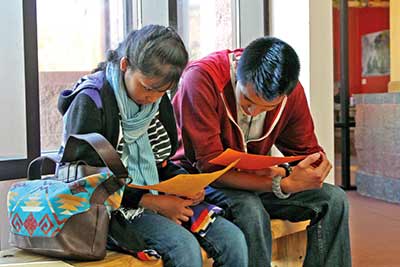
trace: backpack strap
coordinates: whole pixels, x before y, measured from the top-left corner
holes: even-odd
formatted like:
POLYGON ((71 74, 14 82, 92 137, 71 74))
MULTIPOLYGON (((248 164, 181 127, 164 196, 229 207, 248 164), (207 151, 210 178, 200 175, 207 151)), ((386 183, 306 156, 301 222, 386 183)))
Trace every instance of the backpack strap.
MULTIPOLYGON (((89 82, 89 85, 86 81, 88 80, 87 76, 83 76, 77 83, 73 89, 68 92, 71 96, 73 95, 77 95, 81 93, 83 93, 90 97, 94 102, 95 103, 97 108, 99 109, 103 108, 100 92, 100 91, 104 85, 104 84, 100 87, 96 86, 93 84, 89 82)), ((93 74, 91 75, 97 75, 95 74, 97 73, 93 74)))
POLYGON ((102 101, 100 93, 104 85, 105 79, 99 71, 98 73, 90 74, 91 78, 89 81, 88 75, 81 78, 72 88, 63 90, 59 98, 58 108, 62 114, 64 112, 61 110, 67 110, 71 102, 64 104, 64 99, 71 99, 72 102, 78 94, 83 93, 90 97, 96 105, 97 109, 102 109, 103 107, 102 101), (64 105, 68 105, 64 107, 64 105))
POLYGON ((91 87, 84 87, 79 90, 78 90, 77 94, 82 93, 86 94, 88 96, 93 100, 96 105, 96 106, 98 109, 102 109, 103 107, 101 98, 100 94, 100 90, 99 88, 91 87))

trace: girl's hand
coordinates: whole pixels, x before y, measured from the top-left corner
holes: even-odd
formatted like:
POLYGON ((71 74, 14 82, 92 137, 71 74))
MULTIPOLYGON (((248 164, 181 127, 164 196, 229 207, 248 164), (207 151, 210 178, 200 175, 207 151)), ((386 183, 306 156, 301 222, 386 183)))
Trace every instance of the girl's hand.
POLYGON ((198 204, 204 200, 205 196, 205 191, 204 189, 200 191, 197 194, 190 198, 189 199, 193 201, 192 207, 193 206, 194 206, 198 204))
POLYGON ((140 205, 146 208, 152 209, 153 210, 170 219, 176 223, 180 225, 184 222, 189 221, 189 217, 193 216, 193 212, 190 206, 193 205, 193 200, 189 199, 183 199, 179 197, 171 195, 157 195, 145 194, 142 198, 140 205))

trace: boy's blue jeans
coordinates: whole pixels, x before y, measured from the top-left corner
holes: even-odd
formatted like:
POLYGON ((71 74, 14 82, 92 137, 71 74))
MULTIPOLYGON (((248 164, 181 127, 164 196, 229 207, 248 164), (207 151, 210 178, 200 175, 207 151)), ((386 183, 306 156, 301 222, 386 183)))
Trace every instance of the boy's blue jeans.
POLYGON ((206 195, 206 201, 217 205, 225 209, 225 217, 239 227, 245 235, 249 251, 249 267, 257 267, 270 266, 271 260, 271 244, 270 219, 277 218, 296 222, 310 219, 311 223, 307 230, 308 237, 307 252, 304 262, 305 267, 351 267, 351 261, 348 220, 348 212, 349 208, 346 193, 338 187, 325 183, 322 188, 317 190, 310 190, 294 194, 287 199, 277 199, 273 193, 264 193, 260 194, 252 192, 229 189, 208 189, 206 195))

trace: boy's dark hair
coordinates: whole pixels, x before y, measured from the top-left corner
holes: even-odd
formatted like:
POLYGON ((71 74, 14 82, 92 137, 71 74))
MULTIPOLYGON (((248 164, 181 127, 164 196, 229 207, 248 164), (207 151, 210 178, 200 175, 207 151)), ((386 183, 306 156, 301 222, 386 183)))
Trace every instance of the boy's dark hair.
POLYGON ((257 94, 266 100, 270 101, 281 95, 289 95, 293 90, 298 82, 298 78, 300 69, 300 65, 298 57, 293 48, 278 38, 270 37, 261 37, 251 42, 245 49, 239 60, 237 70, 237 80, 246 85, 249 83, 253 84, 257 94))
POLYGON ((175 88, 188 61, 188 54, 182 40, 173 28, 159 25, 147 25, 140 29, 131 31, 125 39, 118 45, 117 49, 108 51, 107 54, 107 61, 102 63, 93 71, 104 70, 108 63, 119 64, 122 57, 126 57, 129 63, 129 67, 133 70, 139 70, 144 76, 153 77, 157 76, 162 78, 159 84, 154 86, 159 87, 168 84, 170 89, 175 88))

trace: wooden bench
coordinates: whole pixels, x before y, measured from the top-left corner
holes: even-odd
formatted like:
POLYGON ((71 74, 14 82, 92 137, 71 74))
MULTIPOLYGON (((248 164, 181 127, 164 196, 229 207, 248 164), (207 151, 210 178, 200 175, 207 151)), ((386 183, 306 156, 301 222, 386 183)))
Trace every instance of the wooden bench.
MULTIPOLYGON (((163 265, 161 260, 144 262, 137 259, 129 255, 108 251, 106 258, 100 261, 76 262, 78 261, 64 261, 26 252, 18 249, 13 249, 0 252, 0 266, 44 266, 61 267, 65 266, 88 267, 98 266, 109 267, 162 267, 163 265)), ((272 253, 273 267, 298 267, 302 266, 306 250, 307 237, 305 228, 309 225, 309 221, 293 223, 286 221, 276 219, 271 221, 271 228, 273 240, 272 249, 272 253)), ((202 250, 203 260, 204 262, 203 267, 211 267, 213 260, 208 258, 204 250, 202 250)))

